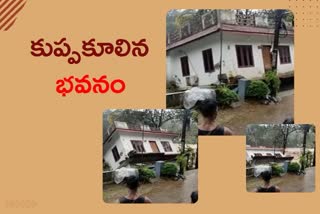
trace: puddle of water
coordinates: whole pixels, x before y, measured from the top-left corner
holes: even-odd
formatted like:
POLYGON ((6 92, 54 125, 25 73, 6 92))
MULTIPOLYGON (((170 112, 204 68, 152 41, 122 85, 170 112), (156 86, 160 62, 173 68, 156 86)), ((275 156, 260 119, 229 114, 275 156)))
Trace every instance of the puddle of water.
MULTIPOLYGON (((198 184, 198 170, 191 170, 186 172, 186 178, 184 181, 180 180, 176 181, 169 179, 161 179, 151 184, 142 184, 139 190, 139 194, 144 195, 150 198, 153 203, 190 203, 190 196, 193 191, 197 190, 198 184)), ((117 200, 122 196, 127 195, 127 188, 123 185, 110 184, 104 186, 104 201, 108 203, 117 203, 117 200)))
MULTIPOLYGON (((281 192, 313 192, 315 187, 315 169, 316 168, 312 167, 306 169, 306 174, 304 175, 287 174, 281 177, 276 177, 272 178, 271 183, 272 185, 276 185, 280 188, 281 192)), ((252 192, 259 186, 263 185, 263 183, 262 179, 258 178, 247 178, 247 191, 252 192)))
POLYGON ((255 102, 249 101, 244 102, 240 106, 233 109, 229 108, 230 109, 223 109, 219 111, 217 121, 220 124, 225 126, 229 128, 233 131, 235 135, 245 135, 245 129, 248 124, 269 124, 276 123, 274 124, 282 123, 286 118, 294 116, 294 97, 293 95, 283 96, 281 102, 274 104, 266 105, 255 102))

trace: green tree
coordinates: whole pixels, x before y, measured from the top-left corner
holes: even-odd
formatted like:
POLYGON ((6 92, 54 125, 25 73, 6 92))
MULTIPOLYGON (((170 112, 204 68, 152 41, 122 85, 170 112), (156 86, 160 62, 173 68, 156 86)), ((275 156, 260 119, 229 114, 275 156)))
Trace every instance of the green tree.
POLYGON ((303 154, 305 157, 306 153, 307 137, 307 135, 311 127, 309 124, 304 124, 303 126, 302 124, 303 134, 303 154))
POLYGON ((282 138, 282 150, 283 148, 282 152, 284 156, 285 155, 286 147, 287 149, 288 139, 289 135, 297 130, 297 128, 295 124, 281 124, 279 127, 279 132, 278 136, 281 140, 282 138))

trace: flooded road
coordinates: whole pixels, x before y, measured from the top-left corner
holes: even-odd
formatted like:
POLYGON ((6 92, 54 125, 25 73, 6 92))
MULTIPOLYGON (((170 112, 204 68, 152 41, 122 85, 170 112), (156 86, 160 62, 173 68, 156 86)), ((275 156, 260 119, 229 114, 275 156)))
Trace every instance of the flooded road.
POLYGON ((247 124, 259 124, 263 123, 267 124, 276 123, 282 123, 286 118, 294 116, 294 100, 293 89, 288 91, 284 91, 279 94, 281 98, 280 102, 276 104, 272 103, 268 105, 261 104, 253 101, 247 101, 241 104, 239 107, 219 110, 218 115, 217 122, 229 128, 233 131, 235 135, 245 135, 245 131, 247 124))
MULTIPOLYGON (((281 177, 276 177, 272 178, 271 183, 272 185, 276 185, 280 188, 281 192, 313 192, 315 189, 315 169, 316 168, 312 167, 306 169, 306 174, 304 175, 287 174, 281 177)), ((263 185, 263 183, 262 179, 256 178, 248 178, 247 181, 247 191, 252 192, 257 187, 261 185, 263 185)))
MULTIPOLYGON (((190 203, 190 196, 193 191, 197 190, 198 184, 198 170, 191 170, 185 172, 186 179, 183 182, 182 180, 176 181, 169 179, 160 179, 151 184, 143 184, 139 189, 139 194, 147 196, 151 199, 153 203, 190 203)), ((116 203, 119 198, 127 194, 127 188, 123 185, 109 184, 111 185, 105 185, 103 195, 105 202, 110 203, 116 203)))

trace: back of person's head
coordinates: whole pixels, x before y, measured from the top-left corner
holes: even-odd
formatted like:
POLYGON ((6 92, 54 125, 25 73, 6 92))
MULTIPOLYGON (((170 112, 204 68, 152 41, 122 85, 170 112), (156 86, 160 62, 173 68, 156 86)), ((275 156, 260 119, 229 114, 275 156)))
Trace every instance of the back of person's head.
POLYGON ((261 173, 261 175, 262 179, 266 182, 269 182, 271 180, 272 176, 271 177, 271 172, 267 171, 265 171, 261 173))
POLYGON ((200 112, 205 118, 214 119, 215 119, 217 111, 217 102, 213 99, 205 99, 207 100, 199 101, 197 104, 197 108, 200 112))
POLYGON ((288 118, 286 118, 283 123, 284 124, 294 124, 294 118, 292 117, 288 118))
POLYGON ((191 194, 191 201, 192 203, 196 203, 198 200, 198 191, 193 191, 191 194))
POLYGON ((137 190, 139 186, 139 178, 136 176, 129 176, 126 181, 126 183, 127 187, 131 190, 137 190))

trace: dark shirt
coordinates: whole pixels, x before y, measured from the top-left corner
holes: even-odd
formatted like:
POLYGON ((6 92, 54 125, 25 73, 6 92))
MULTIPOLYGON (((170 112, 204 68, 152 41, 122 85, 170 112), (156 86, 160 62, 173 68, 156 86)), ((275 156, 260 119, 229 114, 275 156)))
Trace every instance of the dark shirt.
POLYGON ((278 192, 277 188, 275 186, 271 186, 267 188, 265 187, 259 187, 257 190, 257 192, 278 192))
POLYGON ((217 125, 214 130, 209 131, 198 129, 198 135, 224 135, 224 127, 222 126, 217 125))
POLYGON ((119 200, 120 203, 146 203, 145 200, 146 199, 142 196, 140 196, 134 200, 126 198, 127 197, 121 197, 119 200))

